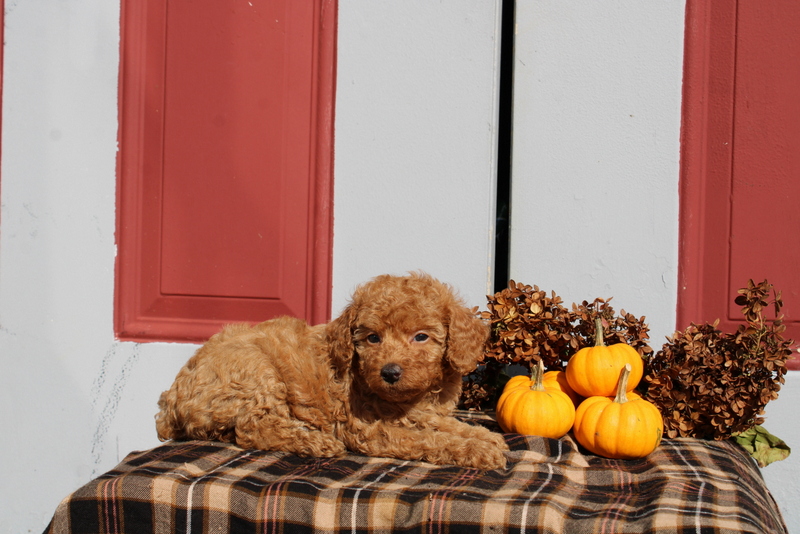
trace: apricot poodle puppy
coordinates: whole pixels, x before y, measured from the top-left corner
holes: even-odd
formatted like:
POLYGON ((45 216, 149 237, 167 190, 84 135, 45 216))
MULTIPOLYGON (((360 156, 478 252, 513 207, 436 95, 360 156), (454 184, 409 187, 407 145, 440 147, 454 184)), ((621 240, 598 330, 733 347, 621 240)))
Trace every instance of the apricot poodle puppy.
POLYGON ((446 285, 423 273, 401 277, 382 275, 358 288, 341 316, 327 324, 310 326, 298 318, 282 317, 253 326, 231 324, 210 339, 183 367, 171 388, 161 395, 156 423, 159 439, 204 439, 234 442, 240 447, 285 451, 307 456, 328 457, 344 454, 348 450, 366 455, 487 469, 504 468, 506 445, 501 435, 459 421, 451 416, 461 391, 462 377, 476 367, 489 330, 446 285))

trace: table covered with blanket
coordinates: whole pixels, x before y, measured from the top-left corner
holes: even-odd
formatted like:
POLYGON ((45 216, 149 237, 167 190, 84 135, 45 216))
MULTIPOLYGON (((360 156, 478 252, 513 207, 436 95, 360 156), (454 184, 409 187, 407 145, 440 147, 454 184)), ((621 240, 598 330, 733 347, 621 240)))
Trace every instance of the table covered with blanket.
POLYGON ((647 458, 636 460, 609 460, 586 453, 569 435, 559 440, 506 434, 510 450, 507 469, 490 471, 353 455, 329 459, 299 457, 288 453, 245 450, 230 444, 202 441, 171 442, 147 451, 131 453, 120 465, 72 493, 58 507, 46 532, 54 534, 122 533, 201 533, 406 532, 457 533, 520 532, 544 534, 617 533, 753 533, 776 534, 787 532, 782 517, 753 460, 736 443, 687 439, 666 440, 647 458))

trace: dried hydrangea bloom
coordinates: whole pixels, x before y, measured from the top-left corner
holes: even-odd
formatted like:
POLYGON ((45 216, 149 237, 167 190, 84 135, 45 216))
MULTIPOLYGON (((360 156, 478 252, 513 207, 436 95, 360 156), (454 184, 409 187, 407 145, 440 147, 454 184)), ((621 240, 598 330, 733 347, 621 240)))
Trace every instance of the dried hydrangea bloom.
POLYGON ((785 329, 780 311, 782 304, 780 296, 767 281, 757 284, 750 280, 745 288, 741 289, 735 303, 741 306, 746 322, 733 333, 721 332, 716 323, 698 325, 692 324, 683 331, 674 333, 662 348, 647 362, 644 379, 647 389, 645 397, 659 407, 664 418, 665 434, 669 437, 693 437, 705 439, 724 439, 762 423, 764 408, 769 401, 776 399, 786 372, 786 360, 790 357, 792 341, 784 339, 782 335, 785 329), (775 308, 775 320, 765 319, 764 310, 771 305, 775 308))

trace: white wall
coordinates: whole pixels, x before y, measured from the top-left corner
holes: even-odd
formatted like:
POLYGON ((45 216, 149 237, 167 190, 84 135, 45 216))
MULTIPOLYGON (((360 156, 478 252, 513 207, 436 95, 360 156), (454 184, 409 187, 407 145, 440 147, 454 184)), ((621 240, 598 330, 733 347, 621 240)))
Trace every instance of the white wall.
MULTIPOLYGON (((6 0, 0 198, 0 419, 7 430, 0 448, 0 534, 42 531, 60 499, 92 477, 114 466, 129 451, 157 446, 153 422, 156 399, 196 347, 192 345, 119 343, 112 332, 119 4, 108 0, 6 0)), ((496 89, 498 0, 403 0, 340 0, 335 182, 334 311, 342 307, 353 285, 375 274, 422 268, 456 285, 472 305, 483 305, 490 281, 496 89)), ((529 273, 515 266, 517 279, 559 290, 568 298, 581 298, 591 289, 615 295, 630 311, 645 314, 659 325, 673 322, 676 223, 677 129, 676 89, 681 79, 675 56, 682 40, 681 2, 648 4, 658 15, 645 17, 636 3, 615 3, 614 22, 590 0, 559 3, 520 1, 539 10, 535 26, 519 30, 540 36, 541 74, 529 105, 543 125, 516 136, 517 155, 548 142, 556 157, 537 152, 541 169, 530 175, 540 187, 547 176, 563 181, 579 176, 600 176, 611 190, 621 189, 628 212, 650 231, 636 230, 637 239, 651 238, 641 270, 653 268, 667 280, 657 313, 645 309, 653 304, 629 297, 608 274, 618 266, 611 261, 632 254, 628 242, 611 241, 603 251, 574 231, 571 235, 590 257, 602 259, 610 267, 590 270, 601 285, 560 287, 565 258, 553 257, 529 273), (610 54, 592 54, 589 45, 563 42, 564 18, 597 41, 614 36, 616 44, 603 45, 610 54), (544 82, 558 73, 556 55, 561 54, 567 79, 559 91, 544 82), (592 91, 581 91, 581 69, 601 81, 592 91), (570 136, 578 136, 585 150, 565 153, 570 136), (637 59, 626 59, 625 43, 636 49, 637 59), (563 122, 545 109, 558 103, 563 122), (614 23, 613 33, 590 27, 593 19, 599 27, 614 23), (628 162, 612 137, 633 155, 628 162), (557 158, 564 159, 568 169, 559 169, 557 158), (631 183, 634 174, 648 185, 631 183), (607 68, 615 77, 601 77, 607 68)), ((552 214, 587 222, 593 185, 586 178, 571 190, 587 197, 578 203, 562 190, 525 192, 517 174, 515 194, 547 197, 552 214)), ((770 406, 767 427, 791 443, 800 443, 797 430, 791 431, 792 408, 800 403, 800 383, 794 373, 780 400, 770 406)), ((800 501, 800 460, 795 457, 765 470, 769 483, 785 508, 800 501)), ((627 276, 648 291, 655 291, 639 272, 627 276)), ((795 532, 800 532, 800 516, 788 516, 795 532)), ((618 203, 610 193, 602 193, 605 205, 618 203)), ((541 224, 530 238, 540 240, 541 224)))
POLYGON ((567 303, 613 297, 612 307, 647 317, 653 342, 658 346, 675 330, 680 112, 682 72, 684 1, 646 2, 631 0, 608 2, 541 0, 518 2, 515 64, 514 129, 511 229, 511 278, 558 293, 567 303))
POLYGON ((800 427, 797 423, 797 411, 800 404, 800 371, 789 371, 786 377, 786 382, 782 388, 778 399, 767 405, 765 413, 766 420, 763 426, 772 433, 785 441, 794 451, 787 459, 767 466, 762 472, 768 487, 778 503, 782 512, 790 533, 795 534, 800 533, 800 427))
POLYGON ((333 308, 336 313, 356 284, 383 272, 399 273, 420 269, 454 284, 472 305, 483 305, 492 286, 495 185, 495 154, 497 130, 497 89, 501 0, 391 1, 340 1, 338 79, 336 120, 334 266, 333 308))

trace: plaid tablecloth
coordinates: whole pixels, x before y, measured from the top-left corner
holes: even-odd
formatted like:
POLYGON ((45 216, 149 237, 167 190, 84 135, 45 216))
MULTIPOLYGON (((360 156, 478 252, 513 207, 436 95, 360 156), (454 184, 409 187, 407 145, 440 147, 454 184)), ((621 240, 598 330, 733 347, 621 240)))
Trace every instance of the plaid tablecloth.
POLYGON ((630 461, 607 460, 588 454, 568 436, 558 440, 509 434, 505 436, 511 448, 507 469, 489 471, 352 455, 334 459, 301 458, 290 454, 241 449, 229 444, 202 441, 170 442, 148 451, 131 453, 120 465, 77 490, 60 504, 46 532, 54 534, 122 533, 242 533, 367 532, 482 533, 519 532, 543 534, 620 533, 753 533, 776 534, 787 532, 779 511, 754 462, 734 443, 682 439, 665 441, 646 459, 630 461))

